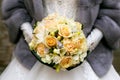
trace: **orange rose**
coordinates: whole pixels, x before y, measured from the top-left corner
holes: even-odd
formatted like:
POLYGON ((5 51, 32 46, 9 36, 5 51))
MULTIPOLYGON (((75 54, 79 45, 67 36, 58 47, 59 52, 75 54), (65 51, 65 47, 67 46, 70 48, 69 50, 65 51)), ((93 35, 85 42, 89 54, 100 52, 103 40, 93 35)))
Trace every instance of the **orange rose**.
POLYGON ((65 57, 61 60, 60 65, 62 68, 67 68, 71 66, 72 64, 72 58, 70 56, 66 56, 68 57, 65 57))
POLYGON ((60 25, 59 29, 59 33, 61 36, 66 37, 70 36, 70 32, 71 34, 69 27, 66 25, 60 25))
POLYGON ((36 48, 40 56, 43 57, 45 56, 45 45, 43 43, 39 43, 37 46, 37 48, 36 48))
POLYGON ((51 36, 47 36, 45 39, 46 43, 49 47, 53 47, 57 45, 57 41, 55 37, 51 36))

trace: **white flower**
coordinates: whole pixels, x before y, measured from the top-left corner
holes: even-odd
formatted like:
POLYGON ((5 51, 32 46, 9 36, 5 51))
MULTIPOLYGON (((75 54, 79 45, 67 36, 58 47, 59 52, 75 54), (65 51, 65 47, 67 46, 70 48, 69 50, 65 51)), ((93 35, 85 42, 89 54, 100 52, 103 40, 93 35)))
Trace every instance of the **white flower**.
POLYGON ((78 53, 80 56, 82 53, 82 51, 80 49, 78 53))
POLYGON ((75 61, 79 60, 79 55, 75 55, 74 57, 73 55, 73 60, 77 60, 75 61))
POLYGON ((53 57, 53 62, 56 64, 60 63, 61 59, 60 57, 56 55, 56 56, 53 57))
POLYGON ((87 56, 87 55, 86 51, 84 54, 83 52, 80 56, 80 60, 83 62, 85 57, 87 56))
POLYGON ((53 52, 59 54, 60 54, 60 49, 54 49, 53 52))
POLYGON ((37 43, 38 41, 38 43, 43 42, 44 42, 44 37, 43 33, 40 33, 35 35, 38 39, 37 43))
POLYGON ((51 57, 48 55, 46 55, 46 59, 48 63, 51 62, 51 57))
POLYGON ((45 63, 47 63, 46 58, 41 58, 41 60, 45 63))
POLYGON ((74 56, 73 57, 73 64, 77 64, 81 61, 80 60, 79 54, 74 56))
POLYGON ((45 63, 46 63, 50 64, 51 62, 51 57, 48 55, 47 55, 43 58, 40 59, 45 63))

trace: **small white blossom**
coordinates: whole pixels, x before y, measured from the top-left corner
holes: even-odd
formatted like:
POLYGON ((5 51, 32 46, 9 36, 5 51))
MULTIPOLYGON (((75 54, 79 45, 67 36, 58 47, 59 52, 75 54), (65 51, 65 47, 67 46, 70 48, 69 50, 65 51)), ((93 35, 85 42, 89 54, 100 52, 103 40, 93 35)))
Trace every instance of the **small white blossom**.
POLYGON ((57 64, 60 63, 61 59, 59 56, 54 56, 53 61, 56 65, 57 64))
POLYGON ((54 49, 53 52, 59 54, 60 54, 60 49, 54 49))
POLYGON ((48 55, 46 55, 45 58, 41 58, 41 60, 45 63, 46 63, 50 64, 51 62, 51 57, 48 55))
POLYGON ((83 63, 85 57, 87 56, 87 53, 83 53, 80 55, 80 59, 83 63))
POLYGON ((79 55, 75 55, 74 57, 73 55, 73 60, 79 60, 79 55))

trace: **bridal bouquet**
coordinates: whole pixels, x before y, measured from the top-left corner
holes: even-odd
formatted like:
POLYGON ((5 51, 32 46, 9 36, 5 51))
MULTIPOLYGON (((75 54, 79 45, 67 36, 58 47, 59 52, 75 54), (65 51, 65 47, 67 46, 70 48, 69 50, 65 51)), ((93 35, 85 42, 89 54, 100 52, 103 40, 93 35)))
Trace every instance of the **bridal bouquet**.
POLYGON ((40 62, 49 66, 50 66, 58 71, 60 70, 64 70, 69 69, 78 65, 84 61, 84 59, 87 55, 87 49, 88 51, 87 45, 86 38, 82 30, 82 24, 71 19, 69 19, 63 16, 61 16, 57 14, 51 14, 46 17, 40 22, 37 22, 34 29, 33 34, 33 36, 32 40, 29 45, 32 52, 40 62))

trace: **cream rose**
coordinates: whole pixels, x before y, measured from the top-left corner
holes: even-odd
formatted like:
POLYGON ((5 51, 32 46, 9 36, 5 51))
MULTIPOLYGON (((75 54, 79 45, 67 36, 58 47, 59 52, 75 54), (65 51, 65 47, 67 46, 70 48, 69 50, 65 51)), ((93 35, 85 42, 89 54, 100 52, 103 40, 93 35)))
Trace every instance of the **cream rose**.
POLYGON ((63 40, 63 46, 67 52, 72 53, 74 53, 77 48, 75 43, 73 41, 69 40, 65 40, 64 42, 63 40))
POLYGON ((67 26, 69 25, 62 24, 64 25, 59 25, 59 34, 64 37, 69 37, 71 33, 71 31, 69 27, 67 26))
POLYGON ((73 62, 72 57, 68 56, 66 57, 64 57, 60 62, 60 66, 63 68, 67 68, 71 66, 72 64, 72 60, 73 62))

